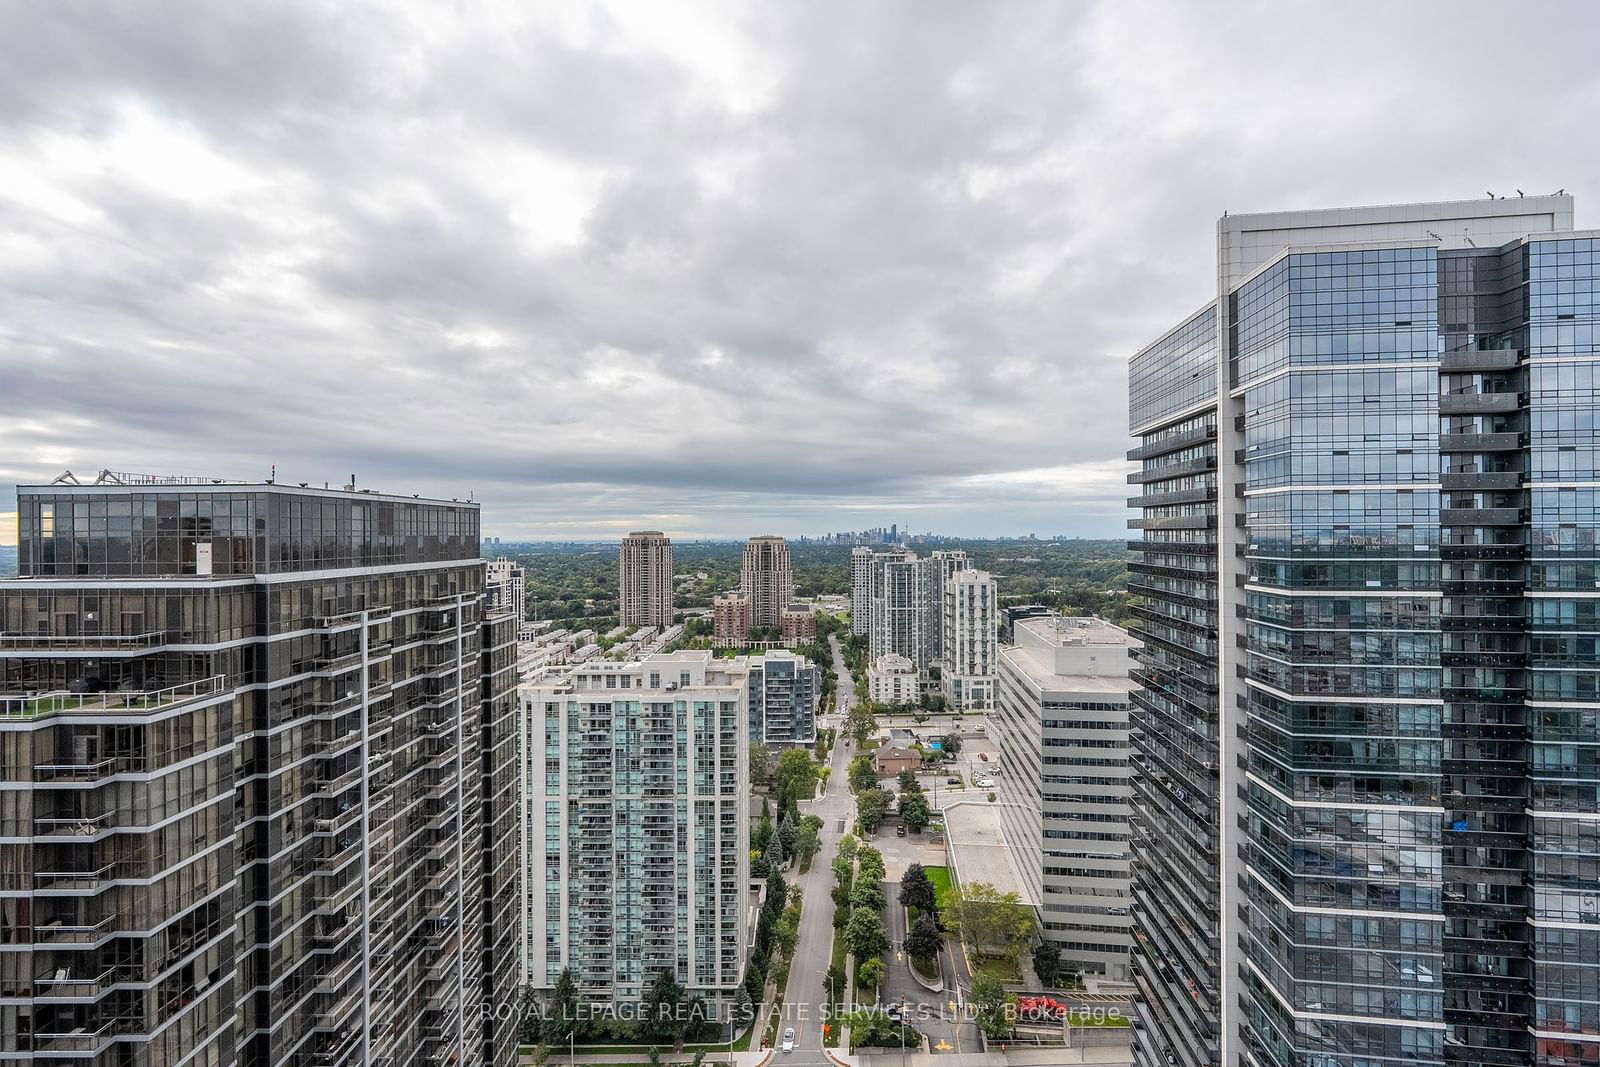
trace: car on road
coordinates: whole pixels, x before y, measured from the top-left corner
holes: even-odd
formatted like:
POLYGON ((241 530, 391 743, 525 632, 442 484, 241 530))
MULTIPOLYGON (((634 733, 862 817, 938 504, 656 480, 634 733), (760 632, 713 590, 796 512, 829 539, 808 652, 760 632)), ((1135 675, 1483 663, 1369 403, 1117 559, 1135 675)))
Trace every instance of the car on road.
POLYGON ((960 785, 962 780, 958 777, 946 777, 946 785, 960 785))
POLYGON ((978 753, 980 760, 988 762, 989 758, 988 754, 985 752, 978 753))
POLYGON ((794 1028, 790 1027, 785 1029, 782 1040, 781 1049, 785 1053, 794 1051, 795 1045, 795 1033, 794 1028))

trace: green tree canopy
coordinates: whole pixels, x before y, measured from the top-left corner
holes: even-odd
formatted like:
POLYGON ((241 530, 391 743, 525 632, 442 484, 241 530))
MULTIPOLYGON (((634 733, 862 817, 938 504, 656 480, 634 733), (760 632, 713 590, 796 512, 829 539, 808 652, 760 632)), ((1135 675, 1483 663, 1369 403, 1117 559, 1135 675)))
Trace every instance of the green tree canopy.
POLYGON ((901 794, 898 804, 898 811, 901 822, 913 831, 919 832, 927 826, 931 820, 931 810, 927 796, 920 791, 901 794))
POLYGON ((843 934, 845 943, 857 961, 858 966, 867 959, 882 954, 889 946, 889 941, 883 921, 879 915, 870 911, 859 909, 852 912, 843 934))
POLYGON ((879 789, 868 789, 857 794, 857 820, 863 832, 870 833, 875 832, 881 825, 891 803, 889 794, 879 789))
POLYGON ((1055 941, 1041 940, 1035 947, 1033 953, 1033 965, 1035 973, 1046 986, 1055 985, 1061 974, 1060 946, 1055 941))
POLYGON ((886 973, 886 966, 881 958, 873 957, 858 965, 857 976, 858 986, 864 989, 876 989, 882 982, 886 973))
POLYGON ((752 742, 749 747, 748 758, 750 779, 753 783, 762 784, 766 783, 772 769, 772 760, 770 747, 760 742, 752 742))
POLYGON ((848 769, 848 781, 851 791, 858 794, 865 790, 878 788, 878 776, 874 758, 866 753, 855 757, 851 762, 848 769))
POLYGON ((923 913, 932 915, 937 913, 936 889, 921 863, 911 863, 902 875, 900 885, 899 902, 905 907, 914 908, 923 913))
POLYGON ((1010 1032, 1014 1013, 1008 1010, 1011 1006, 1009 998, 1000 979, 986 972, 982 972, 975 976, 969 1000, 975 1006, 978 1025, 988 1037, 1004 1037, 1010 1032))
POLYGON ((657 974, 645 994, 640 1015, 640 1034, 648 1040, 674 1040, 681 1034, 686 1022, 680 1014, 685 1001, 685 991, 675 978, 670 970, 663 968, 657 974))
POLYGON ((905 938, 904 946, 907 953, 922 960, 929 960, 936 955, 942 944, 942 938, 932 917, 925 913, 920 915, 905 938))
POLYGON ((886 871, 882 855, 878 850, 868 845, 862 845, 858 848, 856 856, 858 863, 858 878, 874 882, 883 881, 886 871))
POLYGON ((1022 903, 1016 892, 1001 893, 988 883, 962 883, 953 894, 952 913, 944 916, 946 926, 957 932, 967 946, 977 952, 1004 956, 1016 960, 1033 936, 1035 925, 1032 909, 1022 903))
POLYGON ((874 912, 881 912, 886 905, 886 901, 881 882, 862 879, 856 883, 851 892, 850 901, 852 908, 870 910, 874 912))
POLYGON ((802 748, 789 748, 784 751, 778 760, 775 779, 780 788, 787 787, 801 798, 809 798, 813 792, 813 784, 817 776, 817 765, 810 752, 802 748))

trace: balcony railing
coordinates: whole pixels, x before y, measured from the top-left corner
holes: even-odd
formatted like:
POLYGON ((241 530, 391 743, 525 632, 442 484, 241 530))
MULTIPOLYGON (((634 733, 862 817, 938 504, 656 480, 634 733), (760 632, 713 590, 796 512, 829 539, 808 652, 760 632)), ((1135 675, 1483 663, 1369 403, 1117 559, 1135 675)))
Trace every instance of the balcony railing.
POLYGON ((118 914, 110 914, 92 924, 82 925, 54 920, 33 927, 34 942, 48 944, 81 944, 92 943, 110 935, 116 927, 118 914))
POLYGON ((46 655, 66 653, 92 653, 99 656, 139 655, 154 649, 163 644, 165 639, 165 631, 151 631, 138 635, 94 634, 58 635, 54 634, 0 634, 0 657, 12 657, 20 655, 46 655))
POLYGON ((104 887, 115 875, 116 863, 109 863, 94 869, 53 872, 34 872, 33 881, 35 890, 69 891, 78 890, 97 890, 104 887))
POLYGON ((35 1000, 83 1000, 94 999, 106 992, 117 979, 114 968, 107 968, 99 974, 91 977, 72 977, 65 967, 56 972, 35 978, 35 1000))
POLYGON ((150 691, 133 691, 78 693, 59 691, 40 694, 0 696, 0 720, 31 720, 59 714, 139 713, 165 709, 176 705, 207 698, 223 692, 226 679, 221 674, 208 678, 150 691))

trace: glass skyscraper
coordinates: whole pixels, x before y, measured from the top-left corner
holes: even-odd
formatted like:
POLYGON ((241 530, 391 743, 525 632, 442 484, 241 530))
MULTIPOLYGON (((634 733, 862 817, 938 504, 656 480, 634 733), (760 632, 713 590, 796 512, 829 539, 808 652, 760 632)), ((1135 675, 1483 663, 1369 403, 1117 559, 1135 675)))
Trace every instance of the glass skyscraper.
POLYGON ((1140 638, 1135 842, 1142 1064, 1600 1064, 1600 666, 1596 659, 1597 278, 1600 235, 1573 231, 1569 196, 1223 217, 1218 226, 1218 298, 1131 361, 1130 406, 1143 560, 1133 565, 1140 638))
POLYGON ((0 583, 0 1061, 104 1067, 471 1064, 500 1067, 516 1060, 517 1024, 514 1008, 520 967, 514 616, 485 612, 478 506, 364 492, 105 474, 94 483, 19 487, 20 578, 0 583))

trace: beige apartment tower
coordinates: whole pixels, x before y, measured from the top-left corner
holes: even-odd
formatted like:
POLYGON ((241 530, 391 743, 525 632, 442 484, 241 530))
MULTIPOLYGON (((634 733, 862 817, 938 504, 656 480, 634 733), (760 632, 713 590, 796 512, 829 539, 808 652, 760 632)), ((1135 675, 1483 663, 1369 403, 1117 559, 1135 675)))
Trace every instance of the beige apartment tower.
POLYGON ((622 542, 620 559, 619 592, 620 624, 628 626, 653 626, 665 629, 673 624, 673 556, 671 540, 661 531, 641 531, 628 534, 622 542))
POLYGON ((784 539, 777 536, 768 535, 749 538, 744 550, 741 577, 741 593, 750 603, 751 625, 757 627, 781 627, 783 611, 788 608, 794 592, 793 574, 788 546, 784 539))

